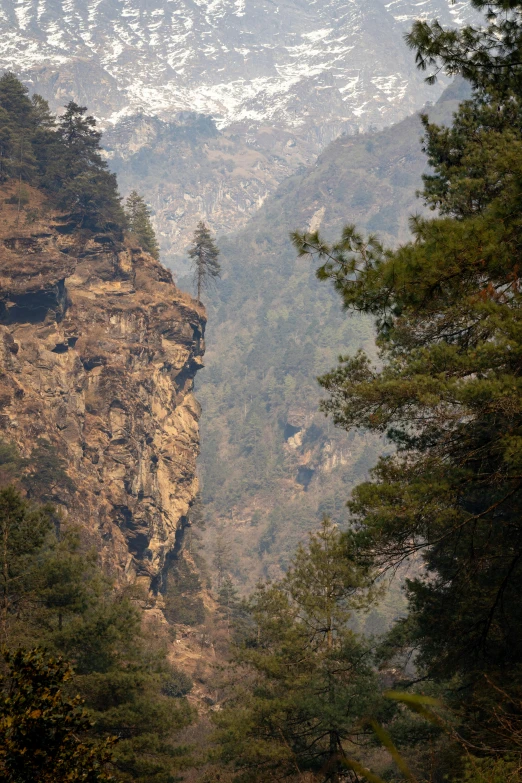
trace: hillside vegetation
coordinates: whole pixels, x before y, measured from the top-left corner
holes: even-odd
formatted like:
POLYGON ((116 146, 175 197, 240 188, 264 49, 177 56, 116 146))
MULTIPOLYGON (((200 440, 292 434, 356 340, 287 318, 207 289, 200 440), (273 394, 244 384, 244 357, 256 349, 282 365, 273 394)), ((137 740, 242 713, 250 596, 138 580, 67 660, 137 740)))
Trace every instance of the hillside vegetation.
MULTIPOLYGON (((234 577, 241 586, 252 586, 260 576, 279 576, 299 540, 317 525, 325 512, 344 525, 348 516, 344 505, 352 487, 365 478, 384 446, 380 439, 353 430, 348 437, 339 434, 318 410, 320 393, 316 378, 333 366, 339 353, 360 348, 373 355, 375 334, 371 320, 363 315, 343 315, 334 294, 316 280, 314 264, 297 256, 288 236, 294 228, 319 228, 332 238, 348 218, 393 246, 408 236, 408 216, 423 208, 415 193, 427 164, 419 141, 422 131, 419 117, 412 117, 379 133, 342 137, 329 146, 313 167, 285 181, 238 235, 219 238, 222 279, 207 298, 210 325, 205 366, 197 380, 197 394, 203 406, 201 472, 207 517, 213 521, 207 532, 207 555, 211 561, 217 538, 226 537, 233 554, 234 577)), ((429 113, 435 120, 449 122, 467 88, 462 80, 449 89, 429 113)))

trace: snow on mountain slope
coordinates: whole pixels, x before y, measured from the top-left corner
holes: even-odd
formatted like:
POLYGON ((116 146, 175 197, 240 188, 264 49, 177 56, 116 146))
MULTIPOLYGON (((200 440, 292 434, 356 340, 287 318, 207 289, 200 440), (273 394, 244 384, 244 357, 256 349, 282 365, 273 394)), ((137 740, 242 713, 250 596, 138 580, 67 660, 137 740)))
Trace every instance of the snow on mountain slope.
POLYGON ((462 24, 470 14, 468 0, 343 0, 0 0, 0 68, 11 68, 35 91, 45 96, 56 111, 72 98, 98 116, 105 131, 105 145, 111 166, 117 171, 124 194, 135 186, 151 204, 165 262, 172 264, 183 253, 197 220, 204 219, 218 235, 239 229, 283 180, 303 165, 310 165, 330 141, 345 133, 390 125, 439 97, 445 80, 435 87, 428 87, 402 37, 415 18, 439 18, 445 24, 462 24), (187 111, 213 116, 215 134, 199 133, 197 116, 186 118, 187 111))
POLYGON ((427 98, 437 97, 424 84, 403 41, 403 33, 415 17, 437 17, 446 23, 461 23, 469 12, 467 1, 452 5, 450 0, 0 0, 0 67, 16 70, 58 106, 71 96, 88 103, 102 120, 116 122, 120 116, 140 111, 168 120, 174 111, 189 110, 212 114, 221 128, 236 123, 254 128, 264 124, 320 135, 323 144, 343 129, 386 125, 420 107, 427 98))

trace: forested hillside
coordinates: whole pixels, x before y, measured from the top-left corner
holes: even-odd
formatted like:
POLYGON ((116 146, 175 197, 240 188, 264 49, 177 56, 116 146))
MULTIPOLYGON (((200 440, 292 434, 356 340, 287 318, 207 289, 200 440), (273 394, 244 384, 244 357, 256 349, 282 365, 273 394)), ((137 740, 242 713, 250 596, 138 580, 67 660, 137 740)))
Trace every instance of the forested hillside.
MULTIPOLYGON (((203 406, 201 471, 204 501, 213 524, 207 535, 207 557, 212 560, 217 528, 222 521, 237 583, 251 586, 260 575, 278 575, 303 534, 316 526, 325 512, 342 524, 346 524, 345 502, 352 487, 365 477, 384 446, 380 440, 355 431, 346 439, 318 412, 319 394, 316 377, 332 367, 339 353, 360 348, 374 353, 374 332, 371 320, 363 315, 344 316, 333 293, 316 281, 314 263, 297 257, 288 236, 294 228, 320 227, 332 238, 348 218, 394 245, 408 237, 408 217, 423 207, 415 195, 427 162, 420 145, 421 123, 416 115, 379 133, 344 136, 331 144, 313 167, 285 181, 239 234, 219 239, 223 277, 207 297, 210 321, 205 368, 198 378, 198 394, 203 406)), ((467 88, 461 80, 429 112, 434 119, 449 122, 467 88)))
POLYGON ((426 155, 432 168, 423 177, 422 201, 436 212, 416 216, 411 222, 412 239, 392 248, 350 222, 332 242, 314 226, 291 237, 299 257, 317 265, 317 279, 331 284, 346 312, 373 318, 378 354, 352 346, 319 381, 327 396, 320 406, 340 429, 385 435, 397 450, 380 458, 367 481, 359 483, 349 499, 351 526, 343 535, 328 519, 292 557, 285 578, 257 586, 247 606, 251 625, 238 622, 235 655, 239 675, 233 698, 216 720, 222 759, 237 773, 234 780, 285 780, 358 781, 464 781, 476 783, 515 783, 521 780, 521 662, 522 616, 519 597, 522 580, 521 375, 520 211, 522 156, 521 66, 522 20, 520 2, 472 2, 485 13, 483 27, 454 32, 435 22, 416 22, 407 40, 431 80, 440 68, 463 75, 473 87, 471 96, 460 104, 450 128, 422 115, 426 155), (415 562, 423 565, 406 580, 407 612, 381 640, 369 644, 349 631, 349 613, 370 605, 381 575, 415 562), (379 743, 393 761, 390 766, 376 750, 379 743))

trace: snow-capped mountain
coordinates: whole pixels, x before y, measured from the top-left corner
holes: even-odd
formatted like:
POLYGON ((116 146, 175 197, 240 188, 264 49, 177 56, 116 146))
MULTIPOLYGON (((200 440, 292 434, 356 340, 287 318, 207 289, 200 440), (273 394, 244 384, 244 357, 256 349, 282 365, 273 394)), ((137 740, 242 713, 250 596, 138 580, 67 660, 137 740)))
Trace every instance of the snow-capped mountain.
POLYGON ((439 18, 446 24, 461 24, 470 14, 469 3, 435 0, 0 0, 0 67, 14 69, 57 106, 72 97, 85 102, 105 122, 116 122, 122 114, 144 113, 168 120, 174 112, 190 110, 213 115, 219 128, 237 123, 255 128, 265 124, 320 135, 322 144, 344 129, 389 124, 438 96, 426 88, 402 37, 415 17, 439 18))
POLYGON ((342 134, 392 124, 438 98, 445 81, 432 88, 426 85, 403 38, 415 18, 439 18, 445 25, 460 25, 472 17, 469 0, 317 0, 0 0, 0 69, 12 69, 35 91, 45 96, 57 112, 70 98, 88 107, 101 121, 109 163, 118 174, 123 193, 135 186, 150 202, 165 261, 173 265, 188 243, 197 220, 204 219, 217 234, 237 230, 285 178, 303 166, 310 165, 330 141, 342 134))

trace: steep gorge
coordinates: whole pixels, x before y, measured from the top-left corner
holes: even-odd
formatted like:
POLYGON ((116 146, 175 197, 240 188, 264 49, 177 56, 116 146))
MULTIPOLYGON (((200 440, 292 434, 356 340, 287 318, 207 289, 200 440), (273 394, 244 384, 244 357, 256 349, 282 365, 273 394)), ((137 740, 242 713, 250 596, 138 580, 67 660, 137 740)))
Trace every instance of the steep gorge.
POLYGON ((0 212, 0 436, 16 445, 26 458, 38 442, 47 445, 64 463, 70 483, 55 491, 49 487, 53 503, 73 522, 80 525, 100 553, 105 569, 119 581, 139 581, 155 592, 160 588, 165 566, 177 546, 198 486, 194 468, 199 446, 198 419, 201 411, 192 391, 194 375, 203 363, 205 310, 175 286, 169 271, 122 235, 116 233, 86 234, 73 229, 50 211, 40 193, 32 189, 26 210, 21 213, 11 190, 4 188, 0 212))

